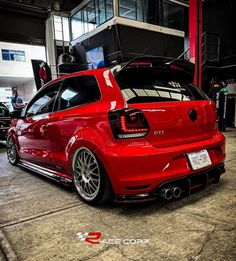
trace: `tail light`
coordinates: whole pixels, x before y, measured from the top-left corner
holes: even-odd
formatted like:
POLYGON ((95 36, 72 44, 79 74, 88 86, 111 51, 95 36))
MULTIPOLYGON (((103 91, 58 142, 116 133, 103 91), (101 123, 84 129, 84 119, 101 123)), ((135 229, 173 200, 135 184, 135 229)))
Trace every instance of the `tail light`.
POLYGON ((143 113, 140 111, 136 109, 120 109, 118 110, 114 110, 109 112, 109 118, 110 124, 114 137, 117 139, 138 138, 143 137, 149 132, 149 126, 147 121, 143 113))

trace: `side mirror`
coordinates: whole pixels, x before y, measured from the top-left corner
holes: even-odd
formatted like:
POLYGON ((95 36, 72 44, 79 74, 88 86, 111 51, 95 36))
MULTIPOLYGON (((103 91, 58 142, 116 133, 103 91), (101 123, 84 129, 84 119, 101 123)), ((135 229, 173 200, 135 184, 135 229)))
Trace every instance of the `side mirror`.
POLYGON ((21 111, 20 111, 14 110, 16 111, 12 111, 10 114, 10 117, 14 119, 18 119, 22 118, 21 115, 21 111))

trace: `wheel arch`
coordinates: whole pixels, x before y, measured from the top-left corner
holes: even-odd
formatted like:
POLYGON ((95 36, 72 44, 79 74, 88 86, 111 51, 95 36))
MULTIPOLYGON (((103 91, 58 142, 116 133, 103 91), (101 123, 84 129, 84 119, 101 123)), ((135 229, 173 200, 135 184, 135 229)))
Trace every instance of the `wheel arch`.
POLYGON ((101 163, 106 173, 112 184, 112 178, 110 174, 109 173, 110 166, 105 154, 105 145, 107 141, 103 136, 93 130, 89 129, 85 130, 87 131, 83 130, 79 135, 78 133, 71 138, 66 149, 66 154, 68 165, 68 172, 72 177, 73 167, 72 169, 73 160, 76 155, 76 154, 80 148, 84 147, 90 150, 96 157, 101 163))
POLYGON ((9 131, 6 138, 6 143, 7 143, 9 138, 12 138, 14 142, 16 145, 17 152, 20 157, 19 151, 20 153, 20 148, 19 141, 18 141, 16 133, 13 131, 9 131))

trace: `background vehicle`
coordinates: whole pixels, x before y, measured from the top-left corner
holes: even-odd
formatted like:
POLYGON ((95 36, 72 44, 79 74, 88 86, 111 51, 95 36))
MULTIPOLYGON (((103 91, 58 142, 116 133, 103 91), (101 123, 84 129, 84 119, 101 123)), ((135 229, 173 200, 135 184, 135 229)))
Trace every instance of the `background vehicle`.
POLYGON ((193 189, 206 187, 210 183, 219 181, 220 175, 224 172, 225 146, 225 139, 216 127, 216 111, 214 103, 203 93, 191 84, 185 71, 180 67, 153 60, 146 62, 136 62, 113 68, 112 73, 107 69, 101 69, 75 73, 58 79, 48 84, 36 94, 22 115, 10 128, 7 143, 8 160, 13 164, 17 164, 64 183, 69 183, 73 182, 81 198, 86 202, 92 204, 100 204, 109 200, 114 196, 118 200, 151 198, 160 195, 167 199, 177 198, 185 194, 189 194, 193 189))
POLYGON ((0 140, 4 140, 6 139, 7 131, 9 127, 10 121, 10 113, 8 109, 4 104, 0 102, 0 140))

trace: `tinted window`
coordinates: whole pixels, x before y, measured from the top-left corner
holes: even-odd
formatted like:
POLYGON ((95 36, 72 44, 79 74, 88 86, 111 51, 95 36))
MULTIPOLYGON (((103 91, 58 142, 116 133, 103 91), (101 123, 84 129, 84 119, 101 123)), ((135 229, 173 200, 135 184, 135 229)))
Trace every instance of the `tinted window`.
POLYGON ((124 17, 130 19, 139 21, 144 22, 146 21, 147 7, 148 1, 146 0, 119 0, 119 16, 124 17))
POLYGON ((78 77, 72 77, 65 80, 62 86, 58 100, 57 107, 58 110, 62 110, 74 107, 80 105, 89 103, 100 99, 100 92, 95 77, 91 76, 80 76, 78 77))
POLYGON ((71 17, 71 23, 72 39, 75 39, 86 33, 87 33, 93 30, 99 25, 105 22, 111 18, 113 17, 113 0, 90 0, 92 1, 88 1, 87 5, 86 5, 71 17))
POLYGON ((129 68, 127 69, 119 75, 118 83, 123 95, 128 103, 143 103, 154 102, 177 101, 201 100, 208 99, 201 91, 191 84, 191 83, 188 79, 184 77, 184 73, 168 69, 161 68, 155 68, 151 67, 147 68, 143 68, 129 68))
POLYGON ((9 111, 5 106, 0 104, 0 117, 9 117, 9 111))
POLYGON ((27 116, 31 116, 46 113, 52 112, 56 96, 59 90, 60 84, 61 83, 59 83, 49 86, 44 90, 37 95, 32 104, 31 103, 27 109, 26 117, 27 116))
POLYGON ((166 27, 184 31, 184 6, 178 4, 165 0, 164 3, 164 26, 166 27))

